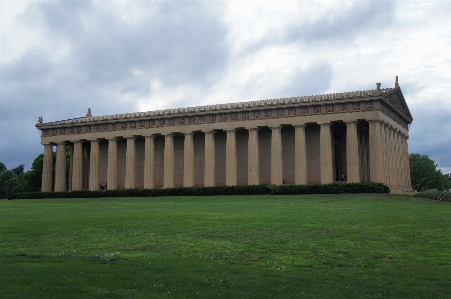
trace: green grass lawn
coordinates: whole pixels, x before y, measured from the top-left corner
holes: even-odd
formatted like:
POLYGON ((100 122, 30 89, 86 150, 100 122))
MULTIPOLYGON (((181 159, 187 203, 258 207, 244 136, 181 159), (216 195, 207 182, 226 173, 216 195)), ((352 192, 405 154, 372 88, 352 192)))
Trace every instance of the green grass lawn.
POLYGON ((299 298, 451 298, 451 203, 404 196, 372 195, 347 195, 245 196, 76 199, 60 199, 0 201, 0 298, 299 298))

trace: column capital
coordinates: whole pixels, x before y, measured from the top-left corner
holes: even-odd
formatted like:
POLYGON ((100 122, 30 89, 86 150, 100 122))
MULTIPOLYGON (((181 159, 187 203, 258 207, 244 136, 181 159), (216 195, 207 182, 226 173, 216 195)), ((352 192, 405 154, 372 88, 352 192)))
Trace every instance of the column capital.
POLYGON ((59 141, 54 144, 58 145, 65 145, 69 142, 63 141, 59 141))
POLYGON ((69 141, 75 144, 79 143, 78 144, 85 142, 84 141, 84 140, 73 140, 69 141))
POLYGON ((225 132, 235 132, 238 130, 235 128, 233 129, 224 129, 225 132))
POLYGON ((300 128, 304 127, 304 128, 308 125, 304 123, 300 124, 293 124, 292 126, 296 128, 300 128))
POLYGON ((204 132, 205 134, 209 133, 207 134, 214 134, 217 132, 211 129, 208 129, 206 130, 201 131, 204 132))
POLYGON ((353 123, 357 124, 358 122, 358 120, 357 119, 354 119, 350 120, 344 120, 344 123, 347 124, 353 124, 353 123))
POLYGON ((122 138, 118 137, 114 137, 112 138, 107 138, 108 141, 116 141, 122 138))
POLYGON ((329 126, 329 127, 333 124, 330 122, 318 122, 316 123, 320 126, 329 126))
POLYGON ((365 120, 369 123, 380 123, 382 122, 381 119, 377 118, 369 118, 365 120))
POLYGON ((93 142, 100 142, 100 139, 95 138, 93 139, 88 139, 86 140, 92 143, 93 142))
POLYGON ((283 128, 282 127, 282 125, 270 125, 272 126, 268 126, 271 130, 275 130, 283 128))
POLYGON ((134 140, 139 136, 124 136, 122 137, 128 140, 134 140))
POLYGON ((181 132, 181 134, 185 135, 183 136, 189 135, 193 135, 196 133, 194 131, 190 131, 188 132, 181 132))
POLYGON ((261 128, 255 127, 246 127, 245 129, 249 131, 257 131, 261 128))

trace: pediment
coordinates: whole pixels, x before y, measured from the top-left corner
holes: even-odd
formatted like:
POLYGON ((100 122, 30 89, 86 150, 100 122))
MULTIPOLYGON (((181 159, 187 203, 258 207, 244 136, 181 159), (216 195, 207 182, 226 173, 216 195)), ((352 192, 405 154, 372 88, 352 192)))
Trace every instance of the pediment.
POLYGON ((384 99, 403 116, 407 119, 410 124, 413 120, 413 119, 405 99, 400 88, 396 88, 391 91, 387 93, 383 94, 384 99))

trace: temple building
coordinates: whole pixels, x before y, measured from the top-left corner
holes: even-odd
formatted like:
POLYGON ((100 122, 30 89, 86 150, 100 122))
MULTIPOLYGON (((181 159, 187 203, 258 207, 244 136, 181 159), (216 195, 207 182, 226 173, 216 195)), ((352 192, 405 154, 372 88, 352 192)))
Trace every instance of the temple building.
POLYGON ((99 190, 101 182, 106 183, 108 190, 127 188, 159 188, 259 184, 324 184, 336 182, 381 182, 386 184, 394 191, 411 189, 408 155, 408 131, 412 117, 396 78, 395 88, 382 88, 378 82, 375 90, 369 90, 192 107, 133 113, 98 116, 92 116, 89 108, 87 117, 44 123, 41 116, 36 126, 41 132, 41 142, 44 146, 44 159, 41 191, 65 191, 68 184, 70 190, 99 190), (69 176, 66 175, 66 145, 71 148, 69 176), (52 153, 56 145, 56 165, 52 165, 52 153), (52 168, 55 168, 55 178, 52 182, 52 168))

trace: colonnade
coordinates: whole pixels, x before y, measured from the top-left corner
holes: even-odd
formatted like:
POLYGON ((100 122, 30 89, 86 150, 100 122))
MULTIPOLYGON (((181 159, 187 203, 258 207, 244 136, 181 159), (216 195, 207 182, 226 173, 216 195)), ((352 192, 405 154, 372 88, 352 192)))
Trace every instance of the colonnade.
MULTIPOLYGON (((369 124, 369 165, 370 181, 387 183, 391 188, 401 188, 410 187, 410 182, 407 143, 407 136, 380 120, 366 120, 369 124)), ((66 191, 66 168, 65 147, 69 142, 73 144, 71 158, 70 190, 82 190, 84 181, 83 158, 83 142, 90 142, 88 190, 98 190, 100 185, 100 158, 99 143, 102 138, 80 139, 56 143, 57 150, 56 157, 54 191, 66 191)), ((136 188, 136 136, 108 137, 107 185, 109 190, 118 189, 118 139, 126 138, 125 171, 125 188, 136 188)), ((358 120, 346 121, 346 158, 347 182, 361 182, 361 162, 359 154, 358 120)), ((318 123, 320 130, 320 179, 322 184, 334 183, 334 175, 331 122, 318 123)), ((307 124, 294 124, 294 184, 307 184, 308 180, 306 129, 307 124)), ((271 184, 283 184, 282 125, 271 126, 271 148, 270 152, 271 184)), ((260 183, 259 141, 258 132, 261 127, 245 127, 248 132, 247 148, 248 184, 255 185, 260 183)), ((225 157, 225 184, 232 186, 237 185, 238 170, 237 165, 237 129, 224 129, 226 134, 225 157)), ((144 161, 137 161, 144 164, 143 171, 144 188, 155 188, 155 138, 158 134, 141 134, 144 139, 144 161)), ((194 153, 195 149, 193 137, 196 131, 180 132, 184 135, 183 154, 183 187, 194 187, 195 159, 194 153)), ((207 129, 202 131, 205 135, 204 162, 204 186, 215 186, 215 131, 207 129)), ((163 188, 175 187, 174 178, 175 174, 174 139, 175 133, 164 134, 164 165, 163 188)), ((52 191, 52 153, 53 143, 44 144, 44 158, 42 182, 42 191, 52 191)))

